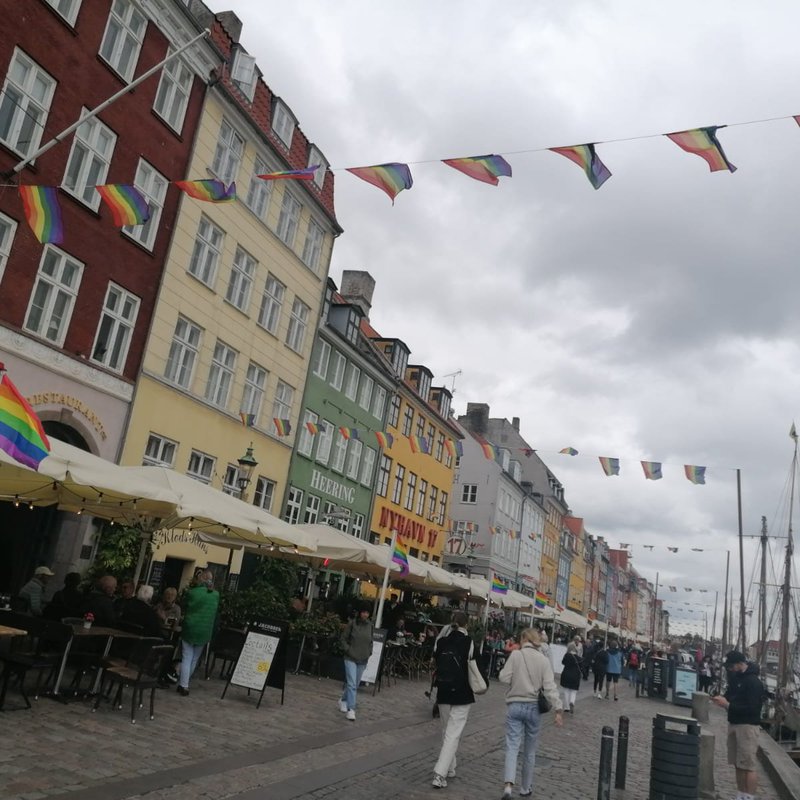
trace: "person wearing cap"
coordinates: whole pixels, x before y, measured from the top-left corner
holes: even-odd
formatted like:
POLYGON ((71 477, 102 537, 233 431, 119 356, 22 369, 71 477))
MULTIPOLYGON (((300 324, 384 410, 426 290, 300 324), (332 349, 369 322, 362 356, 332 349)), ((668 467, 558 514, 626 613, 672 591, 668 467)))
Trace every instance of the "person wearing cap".
POLYGON ((45 586, 51 577, 55 575, 47 566, 40 566, 35 569, 33 577, 19 590, 19 597, 26 601, 28 613, 37 616, 41 616, 43 612, 43 599, 45 586))
POLYGON ((356 717, 355 713, 358 689, 365 668, 373 650, 373 637, 374 627, 370 617, 370 609, 368 604, 362 602, 356 605, 355 614, 350 620, 343 631, 340 642, 344 655, 345 684, 339 702, 339 710, 344 713, 348 721, 355 721, 356 717))
POLYGON ((762 703, 764 698, 764 687, 758 676, 759 672, 757 665, 748 663, 744 654, 738 651, 729 651, 726 656, 724 663, 729 675, 729 685, 724 695, 711 698, 714 703, 727 709, 729 728, 727 744, 728 752, 728 762, 735 767, 737 787, 738 791, 735 800, 754 800, 757 789, 757 755, 762 703))

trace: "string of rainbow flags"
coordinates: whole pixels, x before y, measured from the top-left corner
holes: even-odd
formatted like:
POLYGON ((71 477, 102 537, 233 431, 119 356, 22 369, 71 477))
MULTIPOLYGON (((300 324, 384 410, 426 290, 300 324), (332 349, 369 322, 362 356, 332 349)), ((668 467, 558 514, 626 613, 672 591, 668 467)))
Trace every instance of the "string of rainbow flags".
MULTIPOLYGON (((26 221, 41 244, 59 244, 63 242, 64 230, 56 186, 19 185, 26 221)), ((132 184, 103 184, 94 187, 110 211, 114 225, 118 227, 143 225, 150 219, 150 207, 144 195, 132 184)), ((711 172, 722 171, 735 172, 737 168, 728 159, 716 134, 725 125, 697 128, 663 135, 686 152, 699 156, 707 163, 711 172)), ((345 168, 345 171, 374 186, 388 195, 393 204, 399 192, 413 188, 413 177, 408 163, 392 162, 371 166, 345 168)), ((512 167, 502 154, 490 154, 438 160, 477 181, 497 186, 501 177, 512 178, 512 167)), ((594 189, 598 189, 613 175, 597 154, 596 145, 620 140, 608 140, 604 142, 529 150, 524 152, 552 152, 567 158, 582 169, 594 189)), ((237 200, 235 182, 226 186, 222 181, 214 179, 172 181, 180 190, 197 200, 215 203, 237 200)), ((261 179, 268 181, 285 179, 307 181, 314 180, 320 165, 311 165, 303 169, 285 170, 256 175, 261 179)), ((800 126, 800 115, 775 119, 793 119, 800 126)), ((652 136, 637 136, 630 139, 652 138, 652 136)))

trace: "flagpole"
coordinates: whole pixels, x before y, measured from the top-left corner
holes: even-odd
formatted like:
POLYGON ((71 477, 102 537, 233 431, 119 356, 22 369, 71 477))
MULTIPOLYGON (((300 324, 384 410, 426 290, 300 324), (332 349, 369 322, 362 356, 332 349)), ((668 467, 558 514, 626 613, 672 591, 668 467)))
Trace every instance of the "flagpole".
POLYGON ((380 629, 382 625, 382 619, 386 592, 389 581, 389 575, 392 565, 392 556, 396 542, 397 536, 397 529, 393 527, 386 568, 384 574, 376 618, 375 627, 380 629))

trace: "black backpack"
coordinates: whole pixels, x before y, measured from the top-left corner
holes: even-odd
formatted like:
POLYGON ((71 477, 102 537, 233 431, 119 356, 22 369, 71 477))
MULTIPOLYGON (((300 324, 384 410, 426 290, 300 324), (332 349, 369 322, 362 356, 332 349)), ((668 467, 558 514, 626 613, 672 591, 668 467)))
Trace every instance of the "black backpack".
POLYGON ((456 690, 465 688, 467 681, 465 673, 465 666, 462 643, 463 635, 452 633, 438 641, 436 648, 435 660, 436 666, 436 684, 439 689, 456 690))

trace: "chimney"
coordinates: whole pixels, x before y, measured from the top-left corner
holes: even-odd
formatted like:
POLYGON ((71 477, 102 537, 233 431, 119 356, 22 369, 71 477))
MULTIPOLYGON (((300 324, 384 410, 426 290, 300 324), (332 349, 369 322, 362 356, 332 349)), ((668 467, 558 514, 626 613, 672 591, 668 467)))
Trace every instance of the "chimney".
POLYGON ((472 432, 483 435, 487 432, 489 415, 490 408, 488 404, 478 403, 468 403, 466 414, 466 425, 472 432))
POLYGON ((512 426, 515 431, 519 432, 520 428, 520 418, 518 417, 513 417, 512 420, 512 426))
POLYGON ((375 281, 367 271, 355 270, 344 270, 342 274, 341 286, 339 292, 342 297, 349 303, 356 305, 360 308, 364 316, 368 321, 375 285, 375 281))
POLYGON ((217 13, 216 17, 234 43, 239 43, 242 30, 242 22, 233 11, 225 11, 217 13))

